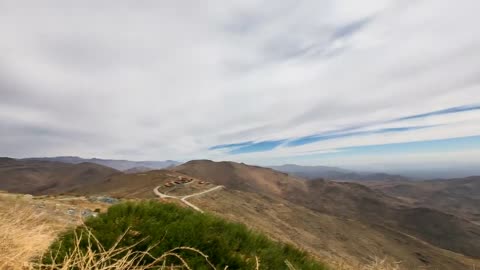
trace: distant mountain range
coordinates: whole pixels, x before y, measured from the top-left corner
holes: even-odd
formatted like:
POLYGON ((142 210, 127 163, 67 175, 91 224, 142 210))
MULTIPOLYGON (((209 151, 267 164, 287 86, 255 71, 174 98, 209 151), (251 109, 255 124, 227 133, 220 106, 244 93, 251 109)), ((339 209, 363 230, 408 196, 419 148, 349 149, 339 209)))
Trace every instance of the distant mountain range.
POLYGON ((383 173, 369 173, 357 172, 344 169, 336 167, 320 166, 304 166, 292 164, 287 164, 280 166, 270 166, 269 168, 296 176, 311 180, 320 178, 333 180, 356 181, 403 181, 408 180, 408 178, 400 175, 395 175, 383 173))
POLYGON ((23 159, 23 160, 44 161, 51 161, 67 163, 73 164, 88 163, 92 163, 112 168, 117 170, 124 171, 128 170, 137 171, 144 171, 158 169, 163 169, 173 167, 182 163, 175 161, 171 160, 159 161, 134 161, 124 160, 102 159, 95 158, 87 159, 82 158, 74 156, 61 156, 59 157, 52 157, 30 158, 23 159))
POLYGON ((36 195, 41 194, 56 194, 69 191, 81 186, 90 184, 94 185, 104 181, 115 174, 122 174, 120 171, 101 165, 86 162, 77 164, 44 160, 22 160, 0 157, 0 190, 4 190, 17 193, 28 193, 36 195))

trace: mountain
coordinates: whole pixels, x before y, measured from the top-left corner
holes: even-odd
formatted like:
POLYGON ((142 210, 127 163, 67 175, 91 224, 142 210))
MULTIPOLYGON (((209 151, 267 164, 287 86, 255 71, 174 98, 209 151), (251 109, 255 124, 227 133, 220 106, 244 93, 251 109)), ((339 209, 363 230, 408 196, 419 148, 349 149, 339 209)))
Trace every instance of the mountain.
POLYGON ((215 162, 208 160, 194 160, 175 167, 171 170, 188 175, 204 179, 208 179, 219 185, 223 185, 229 188, 246 191, 255 192, 262 192, 273 195, 282 196, 287 193, 306 192, 308 187, 307 182, 300 178, 270 169, 257 166, 249 166, 241 163, 229 162, 215 162))
POLYGON ((216 214, 230 220, 243 223, 254 229, 262 232, 279 241, 291 243, 307 251, 317 257, 322 261, 330 263, 333 269, 367 269, 360 266, 370 262, 374 258, 382 258, 386 256, 392 260, 400 263, 398 270, 423 269, 449 270, 454 269, 470 269, 472 265, 478 265, 480 261, 451 251, 440 248, 401 231, 384 226, 378 226, 352 219, 335 216, 310 209, 275 196, 229 189, 218 191, 188 200, 203 209, 216 214))
POLYGON ((152 170, 154 171, 126 174, 128 173, 115 174, 101 182, 79 186, 78 186, 69 192, 78 195, 102 195, 107 194, 113 197, 132 199, 154 199, 158 197, 153 193, 153 189, 168 182, 176 181, 182 177, 192 178, 184 174, 166 170, 152 170))
POLYGON ((102 159, 94 158, 90 159, 86 159, 78 157, 70 156, 63 156, 61 157, 53 157, 31 158, 27 158, 24 160, 37 160, 62 162, 67 163, 76 164, 88 162, 89 163, 93 163, 109 167, 117 170, 124 171, 134 168, 139 167, 154 169, 162 169, 176 166, 181 163, 176 161, 171 160, 161 161, 136 161, 122 160, 102 159))
POLYGON ((127 170, 124 170, 123 172, 128 174, 132 174, 146 172, 154 170, 154 169, 148 167, 142 166, 137 166, 139 167, 134 167, 127 170))
POLYGON ((270 166, 269 168, 279 171, 287 173, 300 177, 307 179, 314 179, 321 178, 333 180, 354 181, 364 181, 368 180, 383 181, 401 181, 409 179, 399 175, 394 175, 383 173, 378 173, 356 172, 340 168, 335 167, 321 166, 304 166, 292 164, 287 164, 280 166, 270 166))
POLYGON ((19 160, 7 158, 0 158, 0 190, 18 193, 43 194, 53 194, 67 192, 75 188, 75 187, 102 182, 109 177, 121 172, 114 169, 96 164, 90 163, 69 164, 69 163, 39 160, 19 160))
POLYGON ((364 183, 372 188, 380 191, 408 202, 416 206, 433 208, 439 210, 455 215, 462 216, 480 225, 480 176, 474 176, 465 178, 427 180, 423 181, 381 182, 368 182, 364 183))
POLYGON ((413 206, 400 199, 393 197, 359 184, 327 181, 322 179, 309 181, 270 169, 231 162, 215 162, 203 160, 199 161, 191 161, 174 168, 175 171, 201 178, 238 190, 276 196, 293 203, 321 213, 332 215, 337 217, 357 220, 370 226, 386 228, 398 232, 409 235, 438 247, 474 257, 480 258, 480 226, 459 217, 434 209, 413 206))
MULTIPOLYGON (((401 261, 403 269, 467 269, 480 263, 480 226, 464 217, 414 203, 399 196, 387 193, 378 188, 350 182, 338 182, 321 179, 308 180, 272 169, 232 162, 216 162, 205 160, 191 161, 173 168, 126 174, 100 165, 88 163, 74 164, 48 161, 0 159, 0 189, 6 186, 12 191, 45 194, 65 192, 77 195, 105 195, 129 199, 152 199, 157 198, 153 190, 160 185, 169 195, 182 196, 200 193, 217 185, 226 186, 187 200, 204 210, 234 221, 241 222, 254 229, 264 232, 274 239, 292 244, 306 250, 323 261, 339 260, 353 266, 367 262, 373 256, 381 258, 387 256, 396 261, 401 261), (183 179, 195 180, 191 183, 169 186, 173 182, 183 179)), ((457 192, 466 189, 459 184, 457 192)), ((166 199, 183 204, 179 199, 166 199)), ((471 184, 464 182, 467 188, 471 184)))

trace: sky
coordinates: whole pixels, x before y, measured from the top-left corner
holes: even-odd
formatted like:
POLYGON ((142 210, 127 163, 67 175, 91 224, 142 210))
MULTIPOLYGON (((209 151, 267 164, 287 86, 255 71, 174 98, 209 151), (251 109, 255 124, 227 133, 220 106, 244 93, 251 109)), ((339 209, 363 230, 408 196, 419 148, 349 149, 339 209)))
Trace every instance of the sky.
POLYGON ((479 0, 419 0, 315 0, 309 1, 287 0, 263 1, 244 0, 166 1, 64 1, 0 0, 0 156, 27 157, 74 155, 78 156, 138 160, 173 160, 186 161, 192 159, 230 160, 262 165, 296 164, 338 166, 347 168, 392 170, 410 168, 480 168, 480 37, 479 0))

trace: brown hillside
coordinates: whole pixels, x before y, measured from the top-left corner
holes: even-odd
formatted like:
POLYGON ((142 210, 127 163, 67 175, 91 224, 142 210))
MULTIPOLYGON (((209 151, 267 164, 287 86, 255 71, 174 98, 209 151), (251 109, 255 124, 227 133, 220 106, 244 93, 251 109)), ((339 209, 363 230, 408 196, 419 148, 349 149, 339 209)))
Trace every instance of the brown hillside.
POLYGON ((352 183, 340 183, 321 180, 307 181, 265 168, 230 162, 192 161, 171 170, 162 170, 131 174, 115 174, 102 182, 77 187, 73 192, 81 194, 103 194, 125 198, 156 198, 152 190, 158 186, 162 186, 163 190, 172 195, 191 194, 206 188, 201 182, 209 182, 226 186, 227 190, 220 190, 189 199, 191 202, 204 209, 263 231, 276 239, 289 242, 306 249, 323 260, 335 258, 347 261, 352 265, 365 263, 373 256, 382 257, 387 256, 402 262, 404 269, 414 269, 420 267, 433 267, 437 269, 464 269, 479 262, 457 253, 441 248, 447 244, 449 249, 467 254, 475 249, 476 236, 467 234, 462 230, 471 230, 475 233, 476 227, 469 228, 460 226, 463 222, 446 214, 435 211, 414 208, 402 201, 361 185, 352 183), (179 177, 193 178, 197 181, 187 185, 176 185, 175 189, 164 187, 166 183, 179 179, 179 177), (444 222, 445 226, 437 226, 436 219, 444 222), (440 243, 433 241, 437 238, 442 239, 440 243), (437 237, 440 233, 447 237, 437 237), (434 220, 431 225, 426 222, 434 220), (424 214, 425 218, 417 217, 424 214))
POLYGON ((173 169, 182 173, 209 180, 217 184, 221 184, 233 189, 276 196, 316 211, 344 218, 351 218, 375 226, 380 226, 411 235, 422 240, 445 249, 475 257, 480 259, 480 227, 466 220, 434 209, 414 207, 400 200, 355 183, 343 183, 320 180, 308 181, 269 169, 230 162, 215 162, 204 160, 188 162, 173 169))
MULTIPOLYGON (((402 261, 402 269, 416 269, 426 267, 435 267, 435 269, 464 269, 476 262, 464 256, 433 246, 401 232, 382 226, 374 226, 358 220, 340 217, 312 210, 284 199, 277 195, 227 188, 189 199, 193 203, 203 209, 217 214, 228 219, 244 223, 249 226, 264 232, 275 239, 292 243, 307 250, 324 261, 348 263, 355 269, 360 269, 356 266, 368 263, 372 256, 383 257, 387 256, 397 261, 402 261)), ((153 189, 158 186, 162 186, 162 191, 171 190, 166 193, 173 195, 191 194, 213 186, 205 183, 200 186, 199 182, 213 181, 207 178, 193 177, 194 181, 190 184, 177 186, 175 190, 171 188, 163 188, 164 184, 182 177, 193 178, 185 174, 166 170, 134 174, 121 174, 115 175, 101 183, 81 187, 74 192, 82 194, 102 194, 124 198, 154 198, 153 189)), ((230 181, 224 181, 223 184, 230 185, 235 184, 230 181)), ((222 173, 222 179, 231 180, 222 173)), ((255 188, 254 184, 246 186, 250 189, 255 188)), ((178 199, 169 201, 181 203, 178 199)), ((263 168, 253 167, 263 172, 263 168)))
POLYGON ((367 224, 356 220, 342 218, 312 210, 276 197, 256 193, 225 189, 225 190, 190 199, 194 204, 230 220, 244 223, 253 228, 261 231, 275 239, 291 243, 310 252, 324 261, 337 265, 347 264, 353 269, 364 269, 359 266, 369 263, 373 257, 383 258, 388 257, 400 263, 400 269, 435 269, 439 270, 462 269, 469 269, 480 261, 434 246, 402 232, 383 226, 367 224))
POLYGON ((219 185, 223 185, 229 188, 234 189, 247 191, 262 192, 269 194, 281 196, 291 193, 303 193, 308 191, 308 185, 303 179, 270 169, 256 166, 249 166, 244 164, 232 162, 215 162, 207 160, 195 160, 183 164, 172 169, 174 171, 204 179, 211 181, 219 185))
POLYGON ((420 181, 405 181, 388 183, 376 182, 367 183, 370 187, 409 202, 415 206, 433 208, 439 210, 468 219, 480 225, 480 177, 476 177, 472 177, 456 179, 420 181))
POLYGON ((99 165, 90 163, 70 164, 58 162, 44 161, 33 161, 2 158, 0 161, 0 190, 4 190, 17 193, 46 194, 53 194, 67 192, 79 186, 102 182, 110 176, 121 173, 113 169, 99 165))
MULTIPOLYGON (((114 197, 125 198, 137 198, 152 199, 156 197, 152 190, 158 186, 163 186, 165 183, 175 181, 179 179, 179 177, 187 177, 186 175, 168 170, 155 170, 147 172, 130 174, 115 174, 101 182, 79 186, 71 191, 72 193, 80 195, 96 195, 107 194, 114 197)), ((198 187, 197 185, 193 185, 193 188, 198 187)))

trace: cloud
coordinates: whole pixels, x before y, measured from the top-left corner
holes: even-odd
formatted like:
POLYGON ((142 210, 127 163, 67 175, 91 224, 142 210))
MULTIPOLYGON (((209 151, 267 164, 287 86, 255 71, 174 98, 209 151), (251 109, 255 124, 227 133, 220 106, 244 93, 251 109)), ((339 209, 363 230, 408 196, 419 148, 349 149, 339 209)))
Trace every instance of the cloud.
POLYGON ((403 132, 415 130, 420 129, 424 129, 432 126, 406 126, 408 127, 385 128, 373 130, 359 131, 354 132, 338 133, 334 133, 318 134, 300 138, 291 140, 287 143, 286 147, 293 147, 313 143, 320 141, 332 140, 340 138, 356 136, 368 135, 373 134, 382 134, 403 132))
POLYGON ((373 18, 365 18, 355 21, 351 22, 345 25, 338 28, 333 34, 333 39, 336 39, 348 37, 352 35, 360 30, 366 26, 372 19, 373 18))
POLYGON ((278 140, 274 141, 265 141, 253 143, 235 148, 229 151, 230 154, 239 154, 246 153, 259 152, 268 151, 274 149, 278 146, 282 144, 285 140, 278 140))
MULTIPOLYGON (((401 126, 399 127, 388 127, 378 128, 379 125, 401 122, 408 120, 423 119, 430 117, 452 114, 480 110, 480 105, 465 105, 463 106, 453 107, 436 111, 413 115, 398 118, 381 122, 376 122, 344 128, 306 136, 298 138, 288 138, 270 143, 268 148, 258 147, 253 147, 258 144, 262 145, 266 142, 256 143, 252 141, 247 142, 221 145, 210 147, 209 150, 215 150, 229 148, 235 148, 233 149, 248 147, 248 152, 252 152, 272 150, 279 146, 284 142, 286 147, 294 147, 313 143, 321 141, 332 140, 340 138, 358 136, 362 136, 372 134, 380 134, 404 132, 409 131, 434 127, 439 125, 401 126)), ((230 151, 231 154, 238 154, 245 153, 243 151, 230 151)))
POLYGON ((398 119, 392 120, 395 121, 399 121, 415 119, 428 117, 433 116, 443 115, 470 111, 480 110, 480 105, 464 105, 466 106, 461 106, 449 108, 441 110, 431 112, 403 117, 398 119))
POLYGON ((213 150, 229 148, 235 148, 240 147, 249 146, 255 143, 251 141, 247 142, 246 142, 231 144, 227 144, 214 146, 209 148, 209 150, 213 150))
POLYGON ((219 160, 234 160, 268 164, 280 158, 288 160, 307 152, 334 152, 343 147, 478 135, 478 110, 464 104, 479 104, 480 30, 470 26, 478 24, 479 2, 468 0, 452 5, 449 0, 401 1, 374 0, 364 1, 339 0, 301 1, 284 0, 271 2, 209 0, 200 4, 182 0, 173 2, 143 1, 133 4, 126 1, 94 1, 70 2, 50 0, 39 5, 28 1, 6 1, 0 3, 0 30, 2 34, 0 70, 0 154, 14 157, 64 155, 92 156, 147 160, 209 158, 219 160), (310 143, 287 148, 288 141, 315 138, 310 143))

